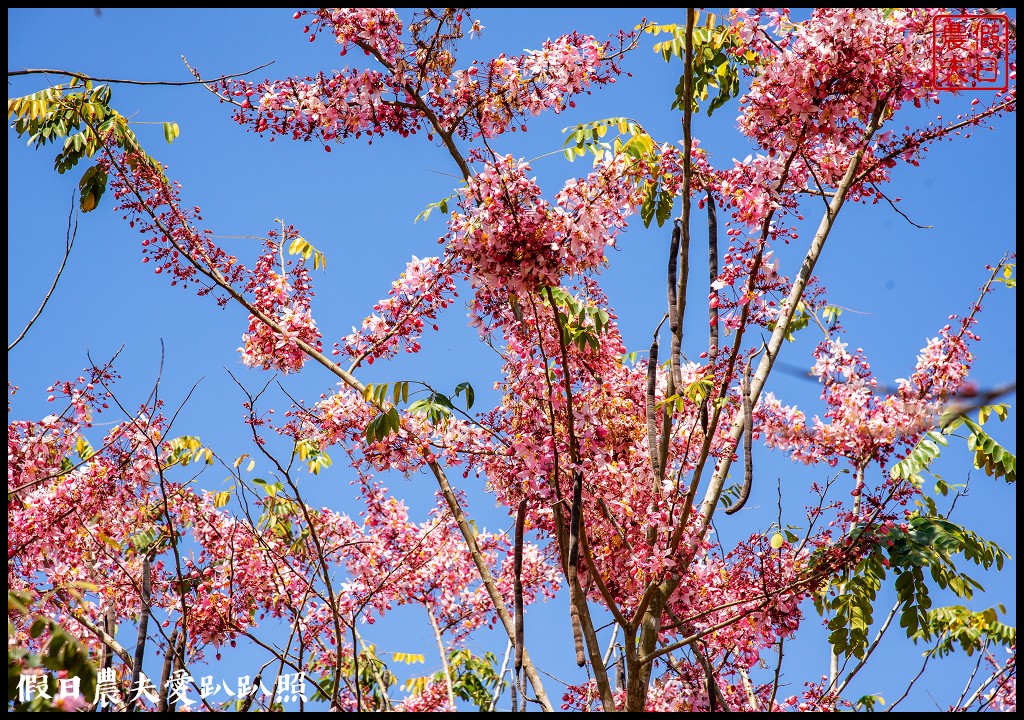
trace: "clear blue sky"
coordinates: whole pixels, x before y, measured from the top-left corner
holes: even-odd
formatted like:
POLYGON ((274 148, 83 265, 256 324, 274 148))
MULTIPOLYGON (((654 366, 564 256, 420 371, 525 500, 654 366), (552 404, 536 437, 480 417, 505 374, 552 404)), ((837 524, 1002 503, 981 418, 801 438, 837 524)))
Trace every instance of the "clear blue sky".
MULTIPOLYGON (((319 144, 261 140, 231 122, 230 110, 200 86, 142 88, 115 84, 111 105, 140 125, 134 128, 149 153, 169 165, 168 176, 182 182, 184 202, 201 206, 206 223, 216 234, 262 236, 282 217, 327 255, 327 273, 315 275, 314 312, 328 347, 362 320, 411 257, 437 254, 443 226, 435 213, 427 223, 412 221, 426 205, 451 193, 458 172, 445 151, 423 137, 352 142, 327 155, 319 144), (167 146, 159 122, 178 121, 182 136, 167 146)), ((933 229, 917 230, 886 206, 846 205, 817 268, 835 304, 851 309, 843 317, 850 348, 863 347, 882 384, 908 374, 919 350, 953 314, 965 312, 986 277, 985 266, 1016 247, 1016 126, 1012 115, 968 140, 933 145, 920 168, 899 167, 887 191, 912 220, 933 229)), ((157 376, 161 339, 166 346, 161 393, 175 407, 195 381, 203 381, 177 421, 176 432, 198 435, 225 458, 250 452, 239 392, 225 372, 229 369, 254 388, 270 376, 242 368, 236 349, 246 325, 246 313, 179 290, 141 263, 140 236, 123 222, 107 195, 98 210, 82 217, 67 269, 40 321, 8 358, 10 381, 22 388, 12 403, 12 419, 37 419, 51 412, 44 389, 56 379, 73 378, 87 365, 86 353, 101 362, 121 348, 119 395, 130 406, 143 402, 157 376)), ((250 79, 312 74, 363 58, 338 58, 334 44, 320 40, 311 45, 288 10, 8 9, 8 68, 62 68, 107 78, 190 81, 182 56, 209 78, 274 61, 250 79)), ((70 201, 81 169, 60 177, 52 169, 53 150, 33 151, 8 131, 8 339, 12 341, 37 308, 61 259, 70 201)), ((532 160, 562 147, 562 127, 619 114, 635 118, 659 141, 679 140, 679 116, 669 109, 681 65, 664 63, 648 40, 622 64, 634 76, 580 100, 573 111, 534 119, 527 132, 500 138, 495 149, 532 160)), ((573 29, 603 37, 641 21, 678 22, 682 13, 664 9, 478 10, 484 38, 464 45, 460 65, 504 51, 513 55, 573 29)), ((360 376, 366 383, 415 377, 444 388, 469 379, 485 408, 500 368, 492 351, 478 343, 459 302, 443 315, 440 332, 426 335, 420 355, 370 367, 360 376)), ((645 351, 665 303, 661 280, 668 230, 643 230, 636 220, 602 278, 630 349, 645 351)), ((725 543, 766 528, 775 515, 775 480, 780 477, 796 524, 807 485, 828 475, 829 468, 806 469, 760 447, 751 509, 716 523, 725 543)), ((1016 379, 1016 295, 998 286, 982 312, 973 378, 984 388, 1016 379)), ((969 496, 954 517, 1016 556, 1015 491, 973 471, 969 496)), ((562 599, 527 611, 527 646, 541 669, 578 683, 562 599)), ((892 699, 923 651, 892 633, 884 648, 847 694, 852 699, 870 691, 892 699)), ((827 652, 817 616, 808 603, 803 639, 789 646, 788 696, 827 671, 827 652)), ((736 103, 696 119, 694 132, 719 168, 752 151, 735 129, 736 103)), ((431 652, 430 626, 421 617, 401 612, 363 634, 390 650, 431 652)), ((967 664, 955 659, 912 697, 913 707, 927 710, 954 701, 967 664)), ((355 513, 344 464, 308 481, 311 501, 355 513)), ((820 411, 815 384, 776 372, 767 388, 811 414, 820 411)), ((970 603, 975 610, 1002 602, 1015 625, 1016 561, 970 603)), ((571 165, 557 152, 532 163, 550 198, 568 175, 586 172, 585 159, 571 165)), ((290 394, 311 401, 334 386, 333 377, 312 365, 299 376, 281 378, 290 394)), ((470 481, 471 515, 491 530, 507 527, 510 519, 470 481)), ((435 487, 427 477, 409 480, 389 478, 392 489, 422 512, 435 487)), ((805 367, 816 339, 810 329, 783 350, 782 361, 805 367)), ((944 456, 939 470, 950 482, 963 482, 970 465, 966 451, 944 456)), ((954 101, 908 117, 907 123, 958 114, 966 103, 954 101)), ((45 87, 44 77, 10 78, 8 96, 21 96, 45 87)), ((805 239, 779 251, 784 274, 794 275, 805 239)), ((256 672, 237 657, 211 672, 224 677, 256 672)), ((252 259, 259 241, 224 240, 231 252, 252 259)), ((1015 450, 1014 416, 992 432, 1015 450)), ((503 653, 505 641, 481 635, 475 649, 503 653)), ((213 469, 201 479, 206 488, 221 488, 222 474, 213 469)), ((548 695, 560 698, 560 682, 547 680, 548 695)), ((807 201, 808 223, 816 223, 820 212, 807 201)), ((889 593, 879 598, 877 617, 885 616, 889 593)), ((289 401, 279 394, 274 404, 282 414, 289 401)))

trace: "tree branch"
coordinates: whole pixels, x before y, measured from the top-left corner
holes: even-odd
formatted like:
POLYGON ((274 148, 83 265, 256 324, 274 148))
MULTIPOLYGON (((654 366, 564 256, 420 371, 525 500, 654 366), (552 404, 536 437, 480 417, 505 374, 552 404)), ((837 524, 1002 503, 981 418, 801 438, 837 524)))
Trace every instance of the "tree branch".
POLYGON ((40 306, 36 312, 19 335, 8 347, 8 353, 24 338, 28 331, 40 316, 56 287, 64 269, 72 248, 77 232, 78 224, 73 192, 72 197, 72 207, 68 217, 68 229, 66 233, 66 246, 62 261, 53 281, 40 306), (72 229, 72 215, 75 219, 72 229))
POLYGON ((274 64, 275 61, 270 61, 243 72, 225 75, 211 80, 177 81, 143 81, 124 79, 96 77, 72 71, 56 69, 23 69, 8 72, 8 77, 39 74, 44 75, 55 75, 74 78, 84 81, 145 86, 177 86, 204 85, 247 75, 274 64))

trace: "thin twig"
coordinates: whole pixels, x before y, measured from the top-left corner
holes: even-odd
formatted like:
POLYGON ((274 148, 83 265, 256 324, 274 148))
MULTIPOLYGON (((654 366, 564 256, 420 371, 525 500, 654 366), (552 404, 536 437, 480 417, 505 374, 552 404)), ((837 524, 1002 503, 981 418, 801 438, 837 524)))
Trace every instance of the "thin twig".
POLYGON ((784 657, 784 638, 780 638, 778 644, 777 658, 772 685, 772 690, 768 705, 769 710, 774 708, 775 702, 780 684, 781 668, 784 657))
POLYGON ((437 644, 445 681, 449 703, 451 710, 456 709, 452 674, 440 629, 435 619, 431 608, 427 605, 426 609, 435 638, 437 644))
POLYGON ((620 627, 618 623, 614 623, 612 635, 610 639, 609 644, 603 659, 604 665, 607 667, 614 649, 617 636, 620 627))
POLYGON ((869 182, 870 187, 889 204, 892 209, 905 219, 905 220, 916 228, 921 229, 933 229, 933 225, 921 225, 911 220, 905 213, 901 211, 887 195, 877 188, 877 187, 873 182, 869 182))
POLYGON ((925 658, 920 670, 907 686, 904 692, 887 710, 887 712, 892 712, 907 696, 916 682, 924 673, 931 656, 929 653, 925 653, 925 658))
POLYGON ((984 653, 979 653, 973 669, 965 684, 964 688, 954 707, 956 708, 967 707, 971 703, 963 704, 964 700, 969 692, 976 676, 980 669, 984 657, 984 653))
POLYGON ((1015 19, 1008 16, 1004 13, 998 12, 1000 8, 981 8, 985 13, 999 17, 1005 18, 1011 33, 1016 38, 1016 23, 1015 19))
POLYGON ((981 693, 993 682, 1001 676, 1005 674, 1006 676, 1001 679, 996 687, 991 692, 988 697, 978 708, 979 712, 984 710, 986 705, 990 704, 994 700, 999 689, 1015 676, 1015 665, 1011 666, 1004 666, 986 680, 978 689, 964 708, 968 707, 979 699, 981 693))
POLYGON ((835 690, 835 696, 840 696, 852 680, 865 665, 868 659, 877 647, 899 609, 901 602, 897 602, 888 615, 864 655, 850 672, 835 690))
POLYGON ((77 231, 78 223, 78 214, 76 210, 73 192, 72 197, 72 207, 68 217, 68 229, 66 233, 66 247, 62 261, 51 286, 44 298, 39 308, 19 335, 8 347, 8 353, 23 339, 35 321, 39 318, 56 287, 64 269, 72 248, 77 231), (72 229, 72 217, 74 217, 74 225, 72 229))
POLYGON ((142 86, 177 86, 204 85, 247 75, 274 64, 275 61, 270 61, 244 72, 225 75, 211 80, 177 81, 142 81, 126 79, 107 78, 90 76, 85 74, 71 71, 55 69, 28 69, 9 71, 8 77, 39 74, 46 75, 56 75, 74 78, 84 81, 123 84, 142 86))
POLYGON ((504 654, 500 670, 498 674, 498 678, 489 708, 489 712, 494 712, 499 698, 504 687, 504 676, 507 670, 508 662, 513 646, 512 641, 509 641, 504 654))
MULTIPOLYGON (((702 650, 698 646, 696 640, 691 646, 691 650, 701 666, 705 674, 709 698, 709 704, 714 712, 714 699, 721 707, 721 711, 730 712, 731 709, 715 678, 714 671, 710 663, 704 655, 702 650)), ((666 658, 671 663, 671 658, 667 654, 666 658)))

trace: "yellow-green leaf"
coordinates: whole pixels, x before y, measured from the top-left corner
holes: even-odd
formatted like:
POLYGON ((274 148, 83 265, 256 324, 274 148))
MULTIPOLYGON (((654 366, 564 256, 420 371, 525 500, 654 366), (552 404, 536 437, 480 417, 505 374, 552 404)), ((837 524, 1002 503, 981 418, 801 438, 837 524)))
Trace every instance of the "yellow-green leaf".
POLYGON ((228 490, 216 493, 213 499, 214 508, 220 508, 225 506, 229 502, 232 490, 234 486, 233 485, 228 490))
POLYGON ((166 142, 171 143, 177 138, 180 132, 180 129, 177 123, 173 122, 163 122, 163 128, 166 142))
POLYGON ((113 548, 118 551, 122 550, 121 549, 121 545, 115 540, 107 535, 101 530, 97 530, 97 535, 99 539, 113 548))

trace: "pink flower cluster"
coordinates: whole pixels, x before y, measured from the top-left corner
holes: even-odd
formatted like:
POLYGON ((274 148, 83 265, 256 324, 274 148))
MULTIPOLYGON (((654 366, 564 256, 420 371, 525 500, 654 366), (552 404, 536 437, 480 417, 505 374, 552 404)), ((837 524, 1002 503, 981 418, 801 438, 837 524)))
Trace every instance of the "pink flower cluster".
POLYGON ((930 402, 946 400, 956 394, 965 384, 968 372, 973 361, 973 357, 968 348, 964 336, 977 339, 967 328, 967 324, 963 324, 961 332, 954 335, 950 334, 951 326, 947 324, 941 330, 937 337, 930 339, 917 358, 915 369, 910 378, 897 380, 901 400, 908 403, 916 402, 926 406, 930 402))
POLYGON ((343 340, 342 348, 349 357, 367 360, 371 364, 377 359, 394 356, 402 345, 408 353, 415 353, 421 348, 418 341, 427 320, 437 320, 437 312, 449 306, 457 294, 448 264, 435 257, 420 259, 414 256, 398 279, 394 281, 388 297, 374 305, 374 314, 364 319, 360 330, 355 330, 343 340))
POLYGON ((256 133, 270 132, 275 135, 289 135, 293 139, 307 139, 317 134, 325 142, 365 134, 369 136, 382 135, 387 131, 406 135, 415 133, 420 120, 419 115, 382 96, 388 88, 385 74, 375 70, 354 70, 327 77, 321 73, 314 77, 257 83, 237 81, 230 91, 232 96, 242 98, 236 121, 250 125, 256 133))
MULTIPOLYGON (((385 62, 392 63, 400 56, 402 49, 401 38, 404 26, 393 8, 333 8, 314 11, 300 11, 295 14, 295 20, 310 14, 314 16, 313 24, 318 32, 330 32, 335 36, 341 55, 345 55, 352 47, 369 48, 380 54, 385 62)), ((310 32, 306 27, 303 32, 310 32)))
MULTIPOLYGON (((785 32, 777 45, 762 43, 761 52, 771 60, 755 78, 750 91, 742 100, 741 129, 763 147, 784 151, 804 145, 809 138, 828 138, 836 143, 835 150, 846 149, 839 157, 847 159, 858 145, 861 131, 880 100, 886 100, 894 111, 904 99, 925 96, 930 83, 930 43, 925 42, 934 10, 921 10, 888 14, 873 8, 817 8, 806 22, 789 23, 786 11, 769 20, 785 32)), ((737 11, 733 22, 745 27, 748 35, 755 34, 760 12, 737 11)), ((836 165, 845 169, 846 159, 841 159, 836 165)), ((828 177, 828 185, 838 178, 828 177)))
MULTIPOLYGON (((122 153, 102 161, 113 171, 112 187, 129 224, 148 237, 142 241, 145 262, 156 261, 155 273, 169 272, 173 278, 170 284, 200 282, 199 295, 206 295, 217 289, 216 281, 243 288, 254 295, 254 306, 282 329, 279 333, 254 315, 250 315, 248 332, 243 334, 242 361, 248 366, 292 372, 301 368, 306 356, 295 340, 300 340, 319 352, 321 335, 310 313, 310 302, 313 295, 308 270, 304 263, 276 263, 281 243, 298 235, 292 227, 287 228, 279 243, 274 240, 276 233, 271 233, 265 252, 251 273, 210 239, 211 230, 199 231, 192 224, 203 219, 199 207, 183 210, 180 200, 180 185, 169 183, 146 159, 122 153)), ((226 304, 228 297, 222 294, 217 297, 218 304, 226 304)))
MULTIPOLYGON (((62 591, 44 595, 36 609, 61 622, 91 647, 97 646, 94 634, 69 617, 70 612, 101 626, 108 607, 118 618, 137 617, 143 553, 153 552, 151 605, 156 623, 187 623, 190 658, 201 659, 204 648, 230 643, 269 616, 297 624, 313 663, 334 642, 335 612, 351 622, 360 617, 372 622, 396 605, 417 604, 432 614, 449 645, 459 646, 473 629, 495 623, 494 611, 446 506, 439 506, 425 523, 412 522, 407 508, 382 487, 362 479, 366 509, 361 523, 328 510, 314 510, 277 494, 255 499, 252 517, 236 517, 213 493, 198 494, 168 477, 177 455, 164 437, 165 421, 149 412, 113 426, 97 452, 91 454, 79 441, 93 411, 103 402, 85 377, 52 389, 72 400, 66 412, 37 421, 9 423, 9 513, 12 524, 8 584, 17 591, 52 587, 62 591), (331 607, 316 587, 321 559, 346 571, 331 607), (70 604, 63 588, 96 587, 70 604), (177 552, 171 557, 169 540, 177 537, 177 552)), ((523 575, 526 602, 553 596, 559 584, 556 566, 536 547, 526 544, 523 575)), ((510 541, 502 534, 479 532, 478 541, 509 604, 513 585, 510 541)), ((109 379, 111 372, 99 369, 91 380, 109 379)), ((32 643, 26 627, 18 630, 20 641, 32 643)), ((357 411, 354 401, 343 414, 348 421, 357 411)), ((326 414, 333 405, 325 400, 316 410, 326 414)), ((347 434, 339 425, 338 440, 347 434)))
POLYGON ((622 158, 607 159, 584 179, 570 181, 557 196, 555 206, 544 200, 535 179, 528 177, 530 165, 505 155, 486 165, 480 173, 470 178, 462 192, 462 212, 452 212, 448 250, 472 269, 476 284, 524 294, 548 285, 557 285, 562 275, 579 273, 599 266, 604 260, 605 247, 614 246, 616 234, 624 227, 636 198, 629 185, 621 182, 622 158))
POLYGON ((214 292, 220 305, 226 304, 229 298, 217 292, 211 274, 229 283, 237 285, 249 280, 248 271, 231 255, 210 239, 211 230, 198 231, 193 224, 202 220, 200 207, 185 208, 181 202, 179 183, 168 181, 141 153, 112 152, 99 163, 111 174, 111 187, 118 202, 117 209, 125 212, 124 218, 143 235, 143 263, 153 262, 155 274, 169 273, 172 285, 199 283, 198 295, 203 296, 214 292))
MULTIPOLYGON (((698 423, 699 406, 688 402, 676 413, 675 422, 689 430, 673 437, 670 444, 670 465, 658 494, 654 492, 647 439, 644 390, 645 363, 625 364, 620 359, 624 350, 614 321, 601 333, 599 350, 568 346, 569 381, 573 387, 573 424, 579 447, 580 465, 574 465, 566 431, 567 407, 558 336, 549 307, 522 306, 522 321, 511 320, 502 324, 508 349, 501 405, 487 417, 487 423, 505 428, 508 443, 482 459, 482 467, 501 504, 513 506, 523 497, 529 498, 528 523, 544 532, 555 552, 555 508, 564 508, 564 499, 570 496, 574 470, 578 467, 584 474, 583 502, 594 565, 604 586, 625 612, 636 605, 647 584, 664 573, 678 573, 686 552, 671 552, 666 545, 669 529, 679 524, 684 490, 673 479, 693 470, 703 440, 698 423), (650 528, 657 529, 659 540, 653 547, 647 538, 650 528), (547 356, 551 375, 546 372, 542 358, 547 356)), ((735 589, 739 600, 765 577, 763 568, 754 573, 752 554, 731 556, 728 567, 709 563, 709 577, 690 577, 681 587, 715 586, 719 591, 695 597, 681 591, 673 608, 680 617, 712 606, 735 589)), ((770 616, 770 604, 751 616, 759 619, 741 628, 745 639, 730 637, 732 647, 764 647, 780 634, 792 632, 791 620, 798 615, 791 595, 787 609, 770 616)), ((725 435, 736 405, 731 397, 712 445, 712 457, 734 452, 725 435)), ((607 301, 593 280, 582 283, 580 296, 606 308, 607 301)), ((689 362, 681 369, 684 386, 699 379, 707 369, 689 362)), ((592 598, 602 597, 588 568, 581 561, 580 574, 592 598)), ((656 401, 665 397, 666 374, 660 373, 656 401)), ((794 578, 782 568, 776 574, 780 587, 794 578)), ((702 559, 711 542, 694 542, 702 559)))
POLYGON ((613 82, 619 69, 604 59, 607 43, 599 43, 593 37, 575 33, 544 42, 540 50, 513 57, 502 54, 487 63, 485 67, 474 64, 467 69, 453 72, 449 81, 441 84, 435 97, 445 117, 456 117, 467 107, 474 109, 471 115, 477 128, 474 134, 489 138, 503 133, 521 117, 539 115, 542 111, 550 109, 557 113, 574 104, 570 97, 589 91, 590 87, 613 82))
MULTIPOLYGON (((295 603, 312 593, 313 559, 306 544, 293 545, 287 538, 266 528, 256 528, 251 524, 215 507, 213 493, 206 493, 200 497, 184 494, 179 509, 183 526, 191 526, 199 550, 185 561, 186 571, 195 589, 188 602, 188 622, 192 646, 223 645, 255 625, 266 615, 293 620, 297 607, 295 603)), ((279 523, 296 522, 301 518, 297 510, 292 513, 275 512, 279 523)))
POLYGON ((279 333, 255 315, 249 315, 249 329, 242 337, 242 362, 249 367, 273 368, 287 373, 298 371, 305 362, 306 353, 296 341, 301 341, 319 351, 321 347, 321 335, 311 315, 310 302, 312 295, 307 267, 303 264, 296 265, 289 273, 275 271, 279 247, 271 240, 267 245, 267 251, 257 262, 249 285, 255 295, 254 306, 282 329, 279 333))
MULTIPOLYGON (((56 384, 50 390, 69 399, 68 409, 37 421, 14 421, 9 423, 8 451, 9 589, 31 592, 40 598, 34 609, 60 622, 90 648, 99 648, 95 635, 70 618, 73 611, 89 621, 101 623, 107 607, 118 617, 136 616, 139 609, 138 583, 141 575, 140 530, 154 526, 150 510, 160 499, 152 479, 160 459, 166 461, 167 447, 163 443, 164 419, 142 411, 126 422, 114 423, 95 450, 83 438, 91 424, 92 413, 104 406, 106 396, 94 389, 115 377, 108 368, 95 369, 91 377, 56 384), (68 588, 97 588, 94 592, 73 601, 68 588)), ((27 627, 16 628, 21 642, 32 647, 36 641, 27 636, 27 627)), ((168 598, 159 589, 154 592, 154 605, 163 605, 168 598)), ((152 572, 158 589, 164 576, 158 563, 152 572)))
MULTIPOLYGON (((362 601, 365 617, 371 622, 395 606, 414 604, 423 606, 451 642, 461 643, 473 630, 484 625, 493 626, 496 621, 494 609, 481 583, 472 558, 443 502, 431 512, 431 518, 422 524, 410 520, 407 507, 378 484, 365 481, 362 486, 367 509, 363 514, 364 525, 357 539, 344 551, 346 568, 351 579, 345 584, 345 595, 362 601)), ((528 544, 524 551, 523 578, 525 602, 530 603, 541 597, 552 597, 558 586, 557 571, 535 547, 528 544)), ((477 536, 478 545, 493 568, 507 604, 512 604, 512 564, 509 558, 511 545, 505 535, 480 532, 477 536), (498 555, 508 558, 497 567, 498 555)))
MULTIPOLYGON (((740 128, 775 160, 788 159, 792 162, 788 177, 777 176, 767 187, 779 192, 784 186, 813 191, 835 187, 845 172, 853 153, 860 148, 864 128, 879 103, 885 103, 883 122, 910 100, 919 108, 923 103, 939 101, 940 94, 934 89, 933 18, 947 12, 942 9, 817 8, 806 22, 791 23, 787 10, 733 11, 732 22, 736 32, 760 58, 750 91, 741 100, 740 128)), ((904 133, 881 131, 864 153, 862 176, 850 190, 849 200, 878 202, 882 192, 865 182, 885 182, 898 157, 916 165, 924 144, 951 135, 948 127, 913 130, 908 126, 904 133)), ((727 191, 726 199, 737 206, 736 219, 756 226, 765 209, 778 201, 778 194, 756 192, 743 198, 727 191)), ((990 107, 975 107, 958 118, 960 127, 977 125, 985 118, 1013 108, 1012 102, 1005 102, 997 95, 990 107)), ((967 66, 977 61, 978 46, 968 43, 960 51, 967 66)), ((790 193, 783 193, 782 198, 792 202, 790 193)))
POLYGON ((430 681, 425 686, 422 691, 405 699, 395 710, 402 712, 455 712, 457 708, 450 707, 446 684, 441 681, 430 681))
POLYGON ((934 426, 936 416, 941 404, 959 390, 965 380, 972 358, 961 335, 949 335, 950 326, 946 326, 937 338, 930 340, 919 356, 915 370, 910 379, 899 379, 897 392, 880 397, 874 393, 877 383, 861 351, 851 354, 846 349, 846 344, 838 341, 823 342, 814 350, 815 362, 811 372, 823 382, 822 396, 829 407, 824 416, 828 422, 815 418, 809 423, 802 411, 779 402, 771 392, 763 396, 755 411, 755 416, 768 446, 791 452, 795 458, 809 464, 823 461, 834 466, 844 457, 857 467, 869 461, 885 462, 900 446, 912 446, 923 432, 934 426))
MULTIPOLYGON (((734 209, 732 214, 734 222, 759 232, 765 219, 776 210, 796 208, 796 201, 792 194, 783 192, 783 182, 788 182, 794 187, 803 188, 810 177, 806 165, 802 162, 786 163, 782 155, 773 151, 767 155, 747 156, 742 162, 734 160, 733 168, 720 172, 718 189, 734 209)), ((738 229, 731 234, 739 234, 738 229)), ((771 236, 779 234, 779 230, 771 236)))
POLYGON ((298 413, 303 420, 287 428, 287 432, 297 439, 309 438, 314 440, 323 451, 331 445, 357 443, 362 439, 366 425, 377 413, 376 409, 354 390, 345 385, 341 385, 338 392, 323 396, 310 412, 298 413))
MULTIPOLYGON (((241 80, 220 83, 221 91, 239 106, 235 120, 259 132, 305 139, 316 136, 325 142, 364 134, 371 137, 393 132, 405 137, 425 129, 430 134, 439 131, 466 138, 478 136, 492 137, 517 127, 523 118, 549 108, 557 112, 573 104, 572 97, 613 81, 620 71, 613 60, 606 59, 608 44, 575 32, 544 43, 543 48, 515 57, 502 55, 485 64, 475 63, 465 70, 453 70, 454 58, 447 45, 463 35, 462 26, 469 12, 462 11, 424 16, 437 24, 436 42, 425 42, 415 34, 408 43, 403 40, 403 25, 394 10, 378 8, 350 8, 314 11, 312 23, 304 28, 312 40, 322 31, 334 36, 343 56, 354 47, 373 57, 381 69, 368 70, 348 69, 333 74, 258 83, 241 80)), ((414 19, 412 27, 422 29, 421 20, 414 19)), ((298 19, 310 13, 298 12, 298 19)))
POLYGON ((987 664, 994 671, 1002 670, 1003 676, 986 695, 986 702, 990 710, 998 712, 1016 712, 1016 675, 1015 671, 1016 647, 1015 643, 1006 650, 1008 655, 1001 668, 992 656, 986 655, 987 664))

